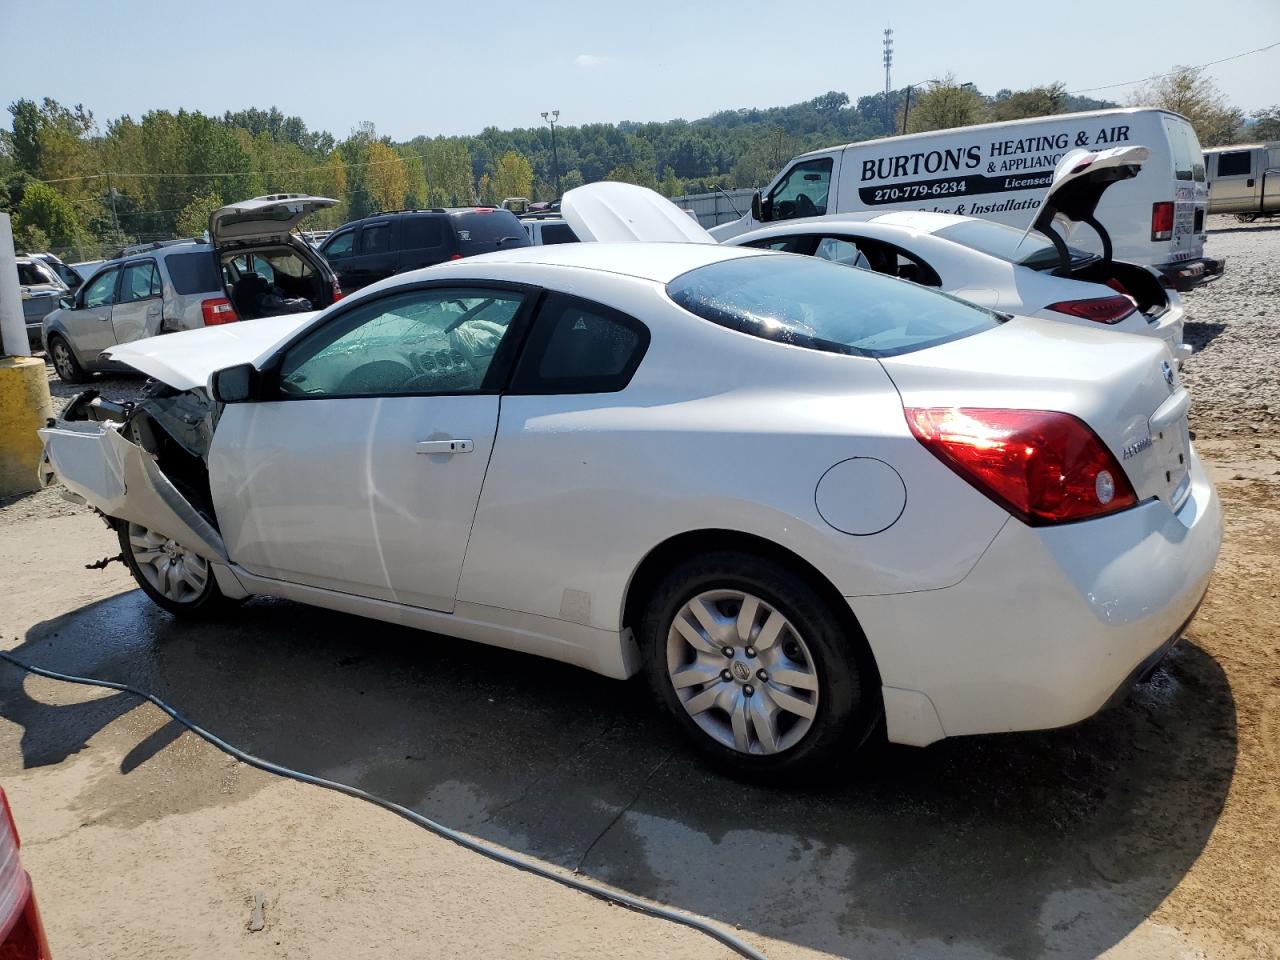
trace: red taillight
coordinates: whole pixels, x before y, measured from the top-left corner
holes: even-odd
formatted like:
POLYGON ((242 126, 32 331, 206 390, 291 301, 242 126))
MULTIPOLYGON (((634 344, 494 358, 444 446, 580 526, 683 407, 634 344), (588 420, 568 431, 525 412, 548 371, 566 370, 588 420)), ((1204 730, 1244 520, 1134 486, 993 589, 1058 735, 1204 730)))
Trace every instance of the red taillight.
POLYGON ((1136 308, 1136 302, 1129 296, 1114 296, 1059 302, 1048 305, 1047 309, 1096 322, 1107 324, 1116 324, 1134 312, 1136 308))
POLYGON ((450 255, 449 260, 453 261, 454 260, 458 260, 463 259, 463 255, 456 253, 450 255))
POLYGON ((20 862, 19 850, 20 842, 7 798, 0 789, 0 798, 3 802, 3 815, 0 819, 0 960, 48 960, 50 954, 44 930, 29 879, 20 862))
POLYGON ((229 300, 225 298, 214 298, 202 301, 201 308, 204 325, 208 326, 235 322, 239 320, 234 308, 229 300))
POLYGON ((1098 516, 1131 507, 1138 501, 1130 482, 1114 456, 1086 424, 1070 414, 1051 411, 975 408, 906 408, 907 421, 916 438, 940 460, 977 489, 1030 525, 1052 524, 1098 516))
POLYGON ((1167 241, 1172 239, 1174 222, 1175 204, 1171 201, 1162 201, 1153 203, 1151 221, 1151 241, 1167 241))
POLYGON ((331 302, 335 303, 342 299, 344 295, 336 276, 334 276, 331 281, 332 289, 332 295, 331 302))

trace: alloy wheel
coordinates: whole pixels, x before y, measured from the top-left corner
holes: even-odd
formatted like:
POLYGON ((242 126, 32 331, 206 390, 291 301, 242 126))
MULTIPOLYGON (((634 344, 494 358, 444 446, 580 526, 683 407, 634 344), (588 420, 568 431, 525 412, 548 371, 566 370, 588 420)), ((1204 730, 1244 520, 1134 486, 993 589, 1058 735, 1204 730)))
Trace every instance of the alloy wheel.
POLYGON ((206 589, 210 573, 207 561, 170 538, 135 523, 130 523, 128 529, 130 549, 138 570, 152 588, 167 599, 179 603, 191 603, 199 599, 206 589))
POLYGON ((61 379, 68 380, 74 378, 75 373, 69 348, 62 340, 58 339, 51 346, 52 357, 56 371, 61 379))
POLYGON ((703 731, 724 746, 740 753, 762 755, 783 752, 798 743, 810 729, 817 713, 819 685, 815 663, 803 638, 783 613, 755 595, 731 588, 701 592, 680 608, 669 627, 667 641, 668 677, 686 712, 703 731))

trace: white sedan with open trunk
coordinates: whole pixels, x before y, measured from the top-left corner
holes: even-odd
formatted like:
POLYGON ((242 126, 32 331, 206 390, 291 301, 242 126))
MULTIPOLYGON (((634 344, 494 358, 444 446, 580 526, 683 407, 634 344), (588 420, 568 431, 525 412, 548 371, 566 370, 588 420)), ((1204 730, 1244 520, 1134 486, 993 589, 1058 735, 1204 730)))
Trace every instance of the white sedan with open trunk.
POLYGON ((159 379, 148 398, 127 406, 82 394, 63 421, 44 431, 48 476, 109 517, 141 589, 170 612, 194 615, 255 594, 276 596, 556 659, 620 679, 643 671, 660 703, 703 754, 742 773, 789 777, 828 769, 854 752, 884 716, 889 740, 922 746, 948 736, 1067 725, 1095 713, 1163 655, 1192 617, 1208 584, 1220 543, 1220 504, 1187 436, 1187 397, 1160 341, 1000 315, 898 280, 792 255, 714 245, 582 243, 521 249, 446 264, 384 281, 320 313, 183 333, 114 348, 113 357, 159 379))

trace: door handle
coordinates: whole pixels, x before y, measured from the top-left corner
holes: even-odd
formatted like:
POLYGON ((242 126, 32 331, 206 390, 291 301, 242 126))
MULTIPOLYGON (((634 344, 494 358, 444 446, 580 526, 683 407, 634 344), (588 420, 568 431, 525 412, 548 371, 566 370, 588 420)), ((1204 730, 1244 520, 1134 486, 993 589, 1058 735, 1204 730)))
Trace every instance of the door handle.
POLYGON ((429 455, 436 454, 442 454, 449 455, 473 452, 474 446, 473 441, 469 439, 446 439, 442 440, 419 441, 416 444, 416 453, 429 455))

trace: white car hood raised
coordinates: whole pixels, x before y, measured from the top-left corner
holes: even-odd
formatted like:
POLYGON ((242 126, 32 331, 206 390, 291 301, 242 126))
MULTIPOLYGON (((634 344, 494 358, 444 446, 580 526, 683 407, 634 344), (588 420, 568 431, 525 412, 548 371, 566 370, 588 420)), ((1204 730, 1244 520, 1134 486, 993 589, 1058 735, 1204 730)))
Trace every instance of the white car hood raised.
POLYGON ((657 241, 673 242, 716 243, 715 238, 676 205, 652 190, 632 184, 617 182, 599 182, 572 189, 563 196, 561 212, 575 234, 583 241, 614 242, 657 241))
POLYGON ((152 337, 109 348, 102 355, 116 362, 125 364, 178 390, 189 390, 206 385, 211 374, 217 370, 244 363, 254 363, 318 315, 316 311, 232 323, 152 337))

